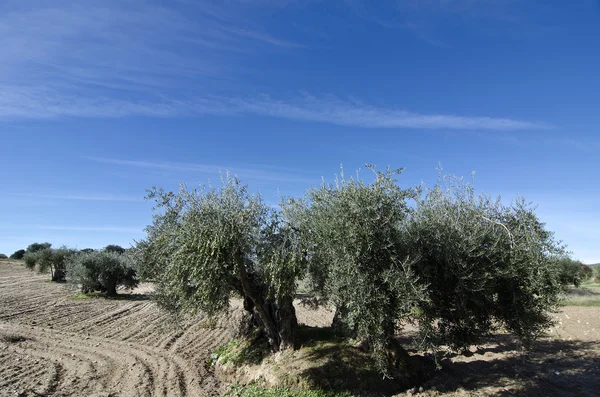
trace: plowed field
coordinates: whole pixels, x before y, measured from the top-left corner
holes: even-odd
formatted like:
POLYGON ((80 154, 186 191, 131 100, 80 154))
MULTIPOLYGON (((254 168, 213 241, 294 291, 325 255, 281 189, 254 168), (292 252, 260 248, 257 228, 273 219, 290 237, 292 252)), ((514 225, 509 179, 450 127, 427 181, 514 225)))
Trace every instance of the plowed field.
MULTIPOLYGON (((122 293, 118 299, 96 298, 77 300, 65 285, 47 282, 48 276, 35 274, 25 269, 21 264, 0 262, 0 396, 221 396, 229 389, 220 383, 209 366, 210 354, 230 337, 224 321, 213 328, 207 327, 201 316, 177 322, 162 312, 140 290, 135 294, 122 293)), ((407 393, 422 395, 479 395, 600 396, 600 307, 566 307, 556 315, 557 325, 549 331, 549 337, 539 341, 530 352, 521 352, 508 335, 499 335, 475 351, 472 356, 453 356, 441 363, 443 369, 421 388, 407 393)), ((298 321, 312 326, 330 324, 332 316, 327 310, 312 311, 297 305, 298 321)), ((406 343, 416 345, 407 338, 406 343)))

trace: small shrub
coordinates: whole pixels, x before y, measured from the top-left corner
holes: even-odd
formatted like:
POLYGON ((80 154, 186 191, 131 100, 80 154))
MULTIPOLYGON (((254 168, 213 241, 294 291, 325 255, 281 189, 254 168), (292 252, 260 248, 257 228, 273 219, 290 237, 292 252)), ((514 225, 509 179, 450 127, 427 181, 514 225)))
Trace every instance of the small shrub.
POLYGON ((0 253, 0 260, 7 259, 8 259, 8 256, 6 254, 0 253))
POLYGON ((97 291, 105 292, 107 296, 113 296, 117 294, 117 287, 122 286, 132 289, 138 285, 138 280, 135 272, 132 267, 130 258, 126 255, 116 253, 107 251, 100 251, 89 253, 80 253, 67 262, 67 266, 68 281, 73 284, 81 286, 81 292, 86 293, 97 291))

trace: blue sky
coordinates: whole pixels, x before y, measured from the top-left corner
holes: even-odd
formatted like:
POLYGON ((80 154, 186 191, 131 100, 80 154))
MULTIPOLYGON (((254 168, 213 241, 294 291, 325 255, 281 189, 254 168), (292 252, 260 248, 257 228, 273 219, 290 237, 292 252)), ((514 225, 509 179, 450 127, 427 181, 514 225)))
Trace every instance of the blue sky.
POLYGON ((598 173, 600 145, 600 2, 595 0, 557 1, 502 0, 292 1, 279 0, 171 1, 136 0, 66 1, 4 0, 0 5, 0 252, 9 254, 35 241, 49 241, 56 245, 97 248, 114 243, 125 246, 144 236, 142 230, 151 220, 151 204, 143 201, 145 189, 155 185, 175 190, 179 181, 194 184, 219 180, 219 170, 230 170, 274 204, 281 195, 296 195, 338 172, 341 163, 348 174, 367 163, 407 168, 400 180, 404 186, 436 182, 438 161, 447 173, 468 176, 475 170, 478 190, 509 200, 521 194, 538 205, 538 214, 578 258, 588 263, 600 262, 600 187, 598 173))

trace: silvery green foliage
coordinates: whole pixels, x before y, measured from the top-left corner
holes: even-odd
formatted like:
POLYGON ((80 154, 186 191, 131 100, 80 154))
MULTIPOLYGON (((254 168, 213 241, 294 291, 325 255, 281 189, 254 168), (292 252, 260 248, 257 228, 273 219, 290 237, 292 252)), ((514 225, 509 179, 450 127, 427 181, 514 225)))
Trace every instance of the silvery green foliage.
POLYGON ((45 273, 50 272, 51 274, 52 281, 64 281, 65 277, 65 268, 67 260, 74 254, 74 251, 63 246, 57 249, 50 248, 50 244, 45 242, 45 245, 37 244, 31 244, 30 246, 38 245, 38 248, 26 253, 24 257, 26 267, 32 270, 36 268, 39 273, 45 273))
POLYGON ((410 267, 414 259, 403 245, 403 224, 410 211, 408 201, 414 194, 414 190, 406 190, 399 187, 395 178, 402 170, 388 170, 384 172, 375 172, 375 180, 370 184, 359 178, 344 178, 343 173, 335 183, 310 190, 304 200, 292 200, 283 208, 296 215, 289 217, 295 221, 295 226, 302 231, 309 258, 308 270, 310 285, 337 308, 336 320, 349 335, 367 341, 374 351, 386 350, 395 334, 397 321, 408 317, 421 296, 422 291, 410 267))
POLYGON ((194 312, 199 310, 210 316, 228 310, 230 297, 235 294, 244 298, 246 309, 254 314, 257 322, 268 338, 274 350, 290 347, 295 320, 292 303, 295 294, 297 277, 302 270, 304 259, 294 235, 283 216, 267 206, 258 194, 252 195, 238 180, 227 175, 220 188, 205 188, 198 190, 188 190, 183 184, 177 194, 154 188, 147 197, 155 200, 156 206, 152 224, 147 229, 147 239, 139 242, 134 250, 143 277, 154 280, 157 284, 157 300, 166 308, 176 312, 194 312))
POLYGON ((27 267, 30 271, 31 270, 35 269, 37 258, 38 256, 36 252, 26 252, 23 258, 26 269, 27 267))
POLYGON ((84 293, 95 291, 99 291, 104 292, 108 295, 115 295, 118 287, 133 288, 137 286, 139 281, 133 269, 132 259, 126 254, 120 254, 115 252, 105 251, 95 251, 90 253, 80 253, 70 258, 67 264, 67 277, 69 282, 81 288, 84 293))
POLYGON ((548 312, 556 307, 562 287, 556 258, 565 252, 526 202, 520 199, 509 205, 474 192, 473 185, 451 177, 429 190, 399 188, 396 178, 400 170, 375 173, 374 182, 342 176, 334 183, 309 190, 303 198, 283 200, 280 212, 266 206, 258 195, 251 195, 237 179, 227 176, 221 187, 188 191, 184 185, 177 194, 154 188, 148 196, 156 201, 156 212, 147 230, 148 236, 132 250, 142 277, 157 282, 159 303, 175 312, 200 311, 212 315, 225 311, 233 294, 243 297, 246 309, 253 314, 255 322, 264 332, 274 350, 292 346, 295 317, 292 302, 299 279, 308 280, 309 288, 336 307, 336 326, 348 335, 365 340, 376 353, 383 371, 395 354, 383 354, 389 349, 402 353, 394 339, 401 323, 415 320, 420 326, 424 346, 435 349, 443 344, 461 350, 476 343, 499 326, 503 326, 527 343, 540 334, 552 322, 548 312))
POLYGON ((419 302, 419 322, 424 341, 428 346, 448 345, 456 349, 464 349, 478 342, 498 326, 503 326, 527 343, 542 333, 552 322, 548 312, 556 308, 561 287, 554 259, 563 253, 563 249, 539 220, 530 206, 522 198, 509 205, 503 205, 500 198, 494 200, 484 195, 476 195, 473 185, 452 177, 447 177, 444 183, 440 183, 432 189, 425 191, 418 201, 417 208, 409 217, 402 237, 412 256, 419 259, 412 267, 426 291, 426 298, 419 302))

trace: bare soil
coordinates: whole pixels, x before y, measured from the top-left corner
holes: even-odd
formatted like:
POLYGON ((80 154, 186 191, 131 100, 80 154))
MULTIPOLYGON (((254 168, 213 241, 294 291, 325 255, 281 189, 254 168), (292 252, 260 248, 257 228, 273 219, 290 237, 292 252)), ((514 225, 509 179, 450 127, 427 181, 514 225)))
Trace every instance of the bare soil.
POLYGON ((48 276, 31 273, 19 264, 1 263, 0 268, 0 396, 221 396, 225 389, 207 367, 210 354, 229 339, 226 328, 220 325, 213 329, 204 325, 201 317, 178 324, 159 310, 144 294, 124 294, 117 299, 94 298, 76 301, 65 285, 47 282, 48 276))
MULTIPOLYGON (((225 319, 214 328, 207 326, 201 316, 178 322, 161 312, 145 294, 150 289, 146 286, 116 299, 96 298, 76 301, 65 285, 47 282, 48 276, 31 273, 20 264, 1 262, 0 267, 0 396, 220 396, 229 388, 220 382, 209 365, 211 353, 230 338, 225 319)), ((564 396, 600 396, 600 307, 566 307, 556 314, 557 324, 549 332, 549 336, 536 343, 530 351, 524 353, 508 335, 497 335, 469 356, 457 355, 450 356, 442 362, 442 370, 435 372, 430 380, 403 395, 485 396, 491 395, 564 396)), ((313 326, 330 325, 332 314, 325 309, 311 310, 297 304, 298 322, 313 326)), ((415 340, 407 329, 406 343, 416 352, 415 340)))

